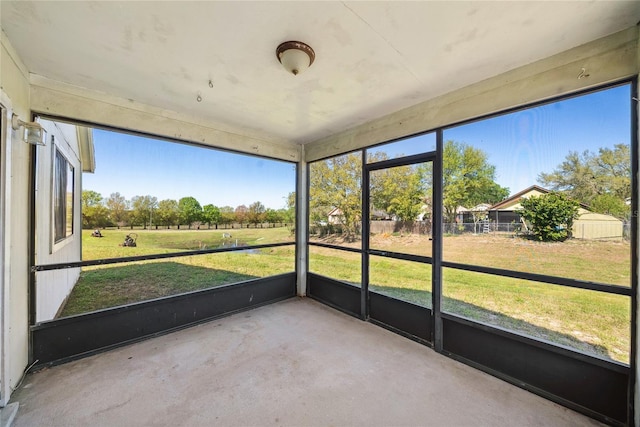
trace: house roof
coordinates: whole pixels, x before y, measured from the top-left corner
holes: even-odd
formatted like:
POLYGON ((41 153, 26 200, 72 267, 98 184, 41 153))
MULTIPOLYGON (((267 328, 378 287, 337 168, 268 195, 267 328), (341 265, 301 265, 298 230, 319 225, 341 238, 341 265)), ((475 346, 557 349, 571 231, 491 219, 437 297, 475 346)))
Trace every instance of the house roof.
MULTIPOLYGON (((523 197, 537 196, 550 193, 552 191, 536 185, 533 185, 521 191, 496 204, 495 204, 486 210, 493 211, 499 210, 506 211, 511 211, 516 209, 519 207, 520 201, 523 197)), ((589 206, 583 203, 579 202, 580 207, 588 211, 589 206)))
POLYGON ((80 158, 83 172, 94 173, 96 165, 93 138, 93 132, 91 128, 80 126, 76 126, 76 132, 80 154, 80 158))
POLYGON ((523 190, 492 206, 487 209, 490 210, 511 210, 517 204, 518 204, 520 199, 526 195, 533 195, 546 194, 551 191, 537 185, 533 185, 523 190))

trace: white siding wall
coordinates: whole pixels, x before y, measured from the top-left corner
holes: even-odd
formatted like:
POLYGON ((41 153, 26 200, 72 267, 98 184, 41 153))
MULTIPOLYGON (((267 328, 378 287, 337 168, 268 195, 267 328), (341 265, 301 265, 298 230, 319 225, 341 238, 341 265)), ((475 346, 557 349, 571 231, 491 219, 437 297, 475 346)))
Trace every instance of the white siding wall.
POLYGON ((11 130, 10 121, 12 113, 16 113, 23 119, 29 119, 30 105, 28 73, 3 33, 0 33, 0 102, 6 109, 6 114, 3 118, 4 125, 8 124, 0 156, 2 176, 0 176, 0 191, 2 198, 0 217, 0 254, 1 258, 0 299, 0 407, 8 402, 12 388, 16 387, 28 362, 28 326, 29 228, 29 196, 30 146, 21 141, 19 133, 11 130))
MULTIPOLYGON (((77 261, 81 261, 81 167, 76 130, 75 126, 67 124, 41 120, 40 122, 47 131, 47 145, 37 147, 36 221, 36 261, 37 265, 77 261), (73 234, 54 246, 52 233, 53 225, 53 186, 53 166, 56 147, 62 153, 74 169, 74 213, 73 234)), ((56 315, 65 301, 79 277, 80 272, 79 268, 39 272, 36 276, 36 322, 54 319, 56 315)))

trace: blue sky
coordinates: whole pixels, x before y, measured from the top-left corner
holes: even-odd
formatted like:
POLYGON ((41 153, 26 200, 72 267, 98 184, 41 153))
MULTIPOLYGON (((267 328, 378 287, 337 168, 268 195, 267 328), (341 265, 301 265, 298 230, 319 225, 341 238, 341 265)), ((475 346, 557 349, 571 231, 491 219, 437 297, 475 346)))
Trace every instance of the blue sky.
POLYGON ((208 204, 236 207, 242 204, 247 206, 259 200, 268 208, 278 209, 286 207, 286 196, 295 189, 295 165, 291 163, 181 144, 101 130, 93 130, 96 164, 95 174, 83 173, 83 189, 96 191, 106 198, 112 193, 119 192, 128 200, 137 195, 149 195, 157 197, 159 201, 165 199, 178 199, 188 196, 195 197, 202 206, 208 204))
MULTIPOLYGON (((94 129, 96 164, 96 174, 83 174, 83 189, 97 191, 106 199, 112 192, 119 192, 128 199, 138 195, 152 195, 161 200, 193 196, 203 205, 207 204, 236 206, 261 201, 266 207, 276 209, 285 207, 287 194, 295 190, 295 164, 175 143, 94 129)), ((570 151, 588 151, 597 152, 598 148, 630 143, 630 84, 602 91, 444 130, 444 141, 451 139, 482 149, 488 156, 488 162, 496 166, 498 184, 509 188, 512 194, 536 183, 539 173, 553 171, 564 159, 570 151)), ((429 134, 398 142, 389 152, 392 156, 397 152, 409 154, 432 150, 435 145, 435 134, 429 134)))
POLYGON ((512 194, 538 183, 537 179, 540 172, 552 172, 565 158, 570 151, 582 152, 586 150, 597 153, 599 148, 611 148, 616 144, 630 144, 630 125, 631 91, 630 84, 582 96, 514 113, 476 122, 445 130, 444 140, 453 140, 466 143, 482 150, 488 155, 488 162, 496 166, 498 184, 510 189, 512 194))

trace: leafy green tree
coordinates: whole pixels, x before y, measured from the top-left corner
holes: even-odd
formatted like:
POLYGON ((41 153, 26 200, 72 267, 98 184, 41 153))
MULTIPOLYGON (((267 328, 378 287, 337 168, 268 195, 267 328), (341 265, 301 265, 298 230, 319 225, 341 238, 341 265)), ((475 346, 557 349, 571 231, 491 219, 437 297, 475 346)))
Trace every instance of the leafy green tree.
POLYGON ((109 217, 111 221, 119 227, 123 226, 128 219, 128 213, 129 205, 126 199, 118 192, 114 192, 116 193, 112 193, 106 201, 106 206, 109 211, 109 217))
POLYGON ((531 231, 536 239, 542 241, 562 241, 570 237, 573 221, 577 218, 578 214, 579 203, 571 199, 565 194, 557 192, 552 192, 537 197, 533 196, 521 199, 522 210, 519 212, 522 217, 531 224, 531 231))
POLYGON ((193 197, 182 197, 178 202, 179 213, 179 217, 180 223, 188 225, 189 229, 191 228, 192 224, 202 219, 202 214, 203 210, 199 202, 193 197))
POLYGON ((361 218, 361 196, 362 162, 360 153, 352 153, 317 162, 311 165, 310 175, 309 205, 311 222, 322 223, 328 221, 328 215, 335 207, 342 212, 342 221, 347 240, 352 240, 355 236, 358 222, 361 218))
POLYGON ((486 153, 479 149, 466 144, 449 140, 445 144, 443 150, 443 205, 445 222, 451 223, 455 222, 456 212, 459 206, 470 208, 482 203, 493 204, 505 199, 509 194, 509 189, 498 185, 495 181, 496 170, 494 165, 489 164, 486 153))
POLYGON ((157 198, 149 195, 143 196, 134 196, 131 202, 132 214, 132 223, 141 225, 144 229, 152 224, 154 211, 157 206, 157 198))
POLYGON ((156 220, 158 224, 165 226, 168 228, 173 225, 177 224, 179 217, 179 208, 177 200, 168 199, 164 199, 159 202, 155 215, 156 220))
POLYGON ((565 192, 573 198, 583 203, 588 204, 593 211, 617 216, 621 218, 629 218, 630 208, 624 201, 631 196, 631 175, 630 146, 625 144, 618 144, 611 148, 600 148, 597 154, 587 150, 582 153, 570 152, 562 163, 552 173, 541 173, 538 178, 541 184, 555 191, 565 192))
POLYGON ((422 210, 428 190, 427 186, 430 181, 426 178, 425 173, 430 172, 419 165, 407 165, 371 172, 371 199, 373 207, 384 211, 397 217, 401 222, 414 222, 422 210))
POLYGON ((203 207, 203 214, 202 218, 205 223, 207 223, 209 228, 211 227, 211 224, 215 224, 217 229, 217 226, 220 222, 221 218, 221 214, 220 209, 216 206, 212 204, 208 204, 203 207))
POLYGON ((100 193, 90 190, 83 190, 82 193, 82 205, 88 207, 95 206, 103 203, 102 202, 103 198, 100 193))
POLYGON ((626 204, 626 199, 624 200, 612 194, 607 193, 598 195, 590 202, 589 207, 592 211, 599 213, 611 215, 618 218, 624 219, 628 218, 630 211, 630 205, 626 204))
POLYGON ((234 208, 230 206, 224 206, 220 208, 220 220, 221 224, 223 224, 227 225, 232 224, 235 220, 235 215, 234 208))
POLYGON ((279 209, 280 217, 279 221, 285 222, 291 224, 295 224, 296 216, 296 192, 290 192, 287 196, 286 204, 286 208, 284 209, 279 209))
POLYGON ((83 228, 90 228, 103 227, 109 224, 109 211, 103 204, 103 199, 100 193, 90 190, 84 190, 81 197, 82 203, 82 223, 83 228))
POLYGON ((287 211, 283 209, 281 210, 276 210, 269 208, 265 210, 264 216, 264 220, 269 224, 274 224, 280 222, 282 222, 282 219, 281 212, 285 212, 287 211))
POLYGON ((247 214, 247 220, 255 226, 259 223, 263 223, 266 209, 264 205, 258 201, 251 204, 248 209, 247 214))

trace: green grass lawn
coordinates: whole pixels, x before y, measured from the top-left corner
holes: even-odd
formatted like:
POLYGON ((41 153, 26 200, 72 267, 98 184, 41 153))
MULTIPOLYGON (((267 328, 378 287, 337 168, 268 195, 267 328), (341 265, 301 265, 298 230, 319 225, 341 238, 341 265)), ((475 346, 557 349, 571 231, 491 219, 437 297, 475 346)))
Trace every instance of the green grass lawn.
MULTIPOLYGON (((445 311, 543 339, 603 357, 628 363, 630 340, 630 300, 626 297, 444 268, 443 307, 445 311)), ((247 252, 231 252, 84 268, 62 314, 66 316, 286 272, 294 271, 294 246, 286 246, 247 252)), ((535 272, 629 286, 630 259, 627 244, 615 242, 573 241, 556 244, 537 243, 504 237, 470 236, 445 237, 445 260, 535 272)), ((292 241, 293 237, 287 228, 215 230, 138 230, 137 248, 118 246, 130 230, 107 230, 102 238, 91 238, 90 231, 83 231, 83 260, 175 252, 218 247, 231 240, 248 245, 292 241), (222 233, 231 233, 231 238, 224 238, 222 233)), ((370 290, 424 306, 431 306, 431 266, 381 257, 370 257, 370 290)), ((310 271, 360 286, 360 254, 315 247, 310 247, 310 271)), ((423 253, 431 241, 414 236, 374 236, 372 244, 400 252, 423 253)))
POLYGON ((628 363, 630 344, 630 299, 626 297, 598 292, 463 271, 450 269, 443 269, 443 311, 461 315, 486 323, 512 330, 603 357, 628 363))
POLYGON ((204 249, 214 249, 220 247, 224 244, 255 245, 285 242, 294 242, 294 237, 287 227, 259 229, 261 228, 242 229, 214 230, 139 230, 117 229, 102 231, 103 238, 91 238, 91 230, 82 230, 82 257, 84 261, 97 259, 168 253, 204 249), (131 233, 137 234, 137 247, 121 247, 126 235, 131 233), (225 233, 232 237, 225 238, 225 233))
MULTIPOLYGON (((630 343, 630 298, 622 296, 445 268, 443 272, 443 310, 496 326, 519 332, 602 357, 628 363, 630 343)), ((508 238, 493 239, 487 244, 487 236, 447 236, 444 242, 446 259, 450 261, 472 263, 502 268, 525 269, 511 260, 521 257, 522 247, 536 254, 536 260, 559 276, 567 277, 578 276, 586 280, 629 286, 630 257, 628 243, 614 242, 574 241, 553 245, 508 238), (570 261, 563 262, 562 258, 568 255, 570 261)), ((370 257, 370 290, 426 307, 431 307, 430 266, 387 258, 370 257)), ((359 254, 318 247, 310 247, 310 271, 357 285, 360 283, 359 254)), ((394 240, 393 244, 377 243, 402 253, 401 238, 393 236, 377 236, 378 239, 394 240)), ((407 252, 421 250, 415 245, 429 245, 428 241, 417 242, 414 236, 412 245, 407 252)))
MULTIPOLYGON (((131 303, 262 277, 294 271, 294 245, 243 252, 230 252, 89 267, 84 267, 76 284, 60 316, 68 316, 131 303)), ((106 230, 101 238, 90 237, 91 230, 83 230, 83 259, 87 260, 179 252, 200 249, 213 249, 230 242, 246 245, 293 241, 292 237, 287 228, 218 230, 134 230, 138 235, 136 247, 119 247, 131 230, 106 230), (222 233, 230 233, 232 238, 224 238, 222 233)))

